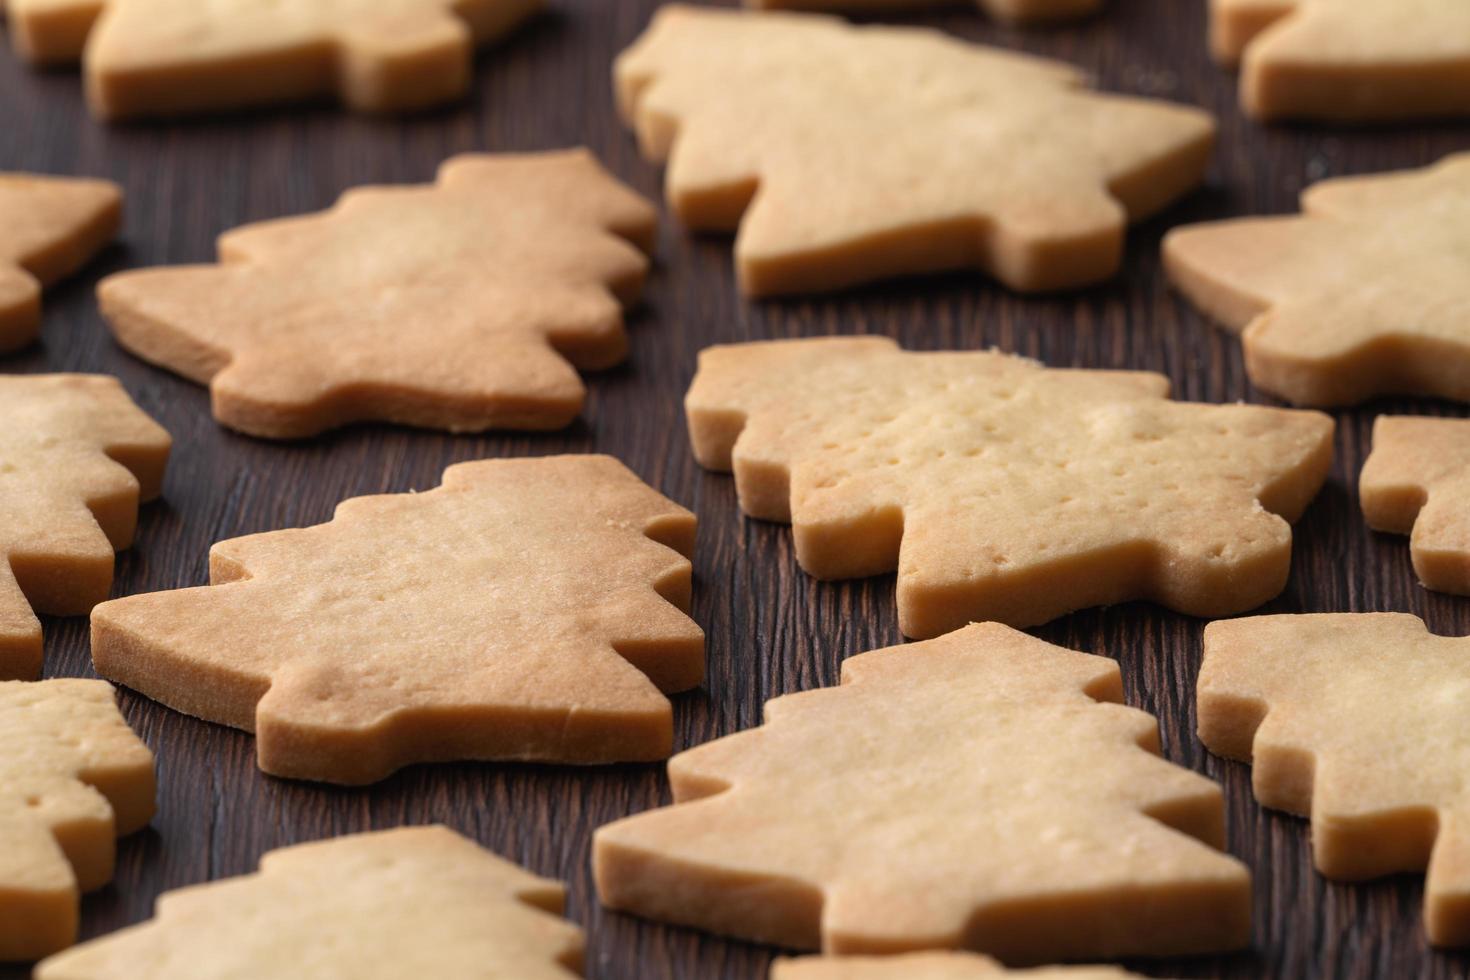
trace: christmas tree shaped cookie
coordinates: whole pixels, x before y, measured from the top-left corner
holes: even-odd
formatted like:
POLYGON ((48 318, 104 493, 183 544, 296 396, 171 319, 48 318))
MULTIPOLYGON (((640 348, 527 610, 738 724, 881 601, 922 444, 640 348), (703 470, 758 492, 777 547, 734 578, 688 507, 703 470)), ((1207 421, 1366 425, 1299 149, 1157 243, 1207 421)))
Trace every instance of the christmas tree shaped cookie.
MULTIPOLYGON (((1003 22, 1021 24, 1051 23, 1081 17, 1101 9, 1103 0, 973 0, 986 15, 1003 22)), ((773 10, 782 9, 862 14, 878 14, 913 11, 954 6, 952 0, 746 0, 746 6, 773 10)))
POLYGON ((41 289, 75 272, 115 236, 121 219, 121 193, 115 185, 104 181, 48 177, 24 174, 0 174, 0 354, 16 350, 34 340, 41 321, 41 289))
POLYGON ((42 631, 35 614, 83 615, 108 597, 112 581, 115 551, 131 545, 140 501, 158 497, 171 444, 170 437, 132 402, 119 383, 111 377, 78 375, 0 376, 0 567, 0 680, 36 678, 42 666, 42 631))
POLYGON ((300 438, 356 420, 380 420, 459 431, 499 428, 552 429, 567 426, 580 411, 585 391, 574 367, 589 370, 615 366, 627 353, 620 306, 640 293, 657 217, 651 205, 612 178, 585 150, 523 156, 461 156, 442 166, 437 185, 354 189, 328 212, 245 226, 220 239, 221 265, 126 272, 106 279, 99 290, 102 307, 121 343, 140 356, 210 386, 217 419, 227 426, 262 437, 300 438))
POLYGON ((1425 917, 1429 942, 1442 946, 1470 946, 1470 712, 1470 639, 1432 636, 1419 618, 1398 613, 1270 616, 1213 623, 1205 630, 1205 656, 1198 682, 1200 738, 1213 753, 1253 762, 1253 785, 1262 805, 1310 817, 1315 865, 1329 878, 1352 881, 1428 868, 1425 917))
POLYGON ((1158 727, 1151 716, 1121 705, 1120 671, 1112 660, 1066 651, 994 623, 972 626, 938 640, 865 654, 844 663, 842 686, 769 701, 764 725, 679 754, 668 764, 675 804, 606 825, 594 837, 594 868, 601 901, 612 909, 760 942, 837 954, 885 954, 932 948, 971 948, 1010 962, 1196 953, 1239 948, 1249 939, 1250 875, 1240 863, 1217 850, 1223 843, 1223 803, 1218 785, 1157 757, 1158 727))
POLYGON ((1436 418, 1380 416, 1375 423, 1372 450, 1360 477, 1360 501, 1367 521, 1373 529, 1411 535, 1410 546, 1414 571, 1427 589, 1470 596, 1470 420, 1436 418))
POLYGON ((1250 609, 1279 594, 1287 579, 1293 522, 1320 488, 1331 460, 1333 423, 1323 415, 1250 406, 1183 404, 1167 400, 1168 380, 1155 374, 1046 369, 1031 361, 991 352, 911 353, 880 337, 743 344, 705 350, 686 402, 695 454, 703 466, 735 474, 742 509, 751 517, 794 524, 797 560, 808 573, 828 581, 896 571, 900 626, 907 637, 932 637, 980 619, 1030 626, 1080 608, 1146 598, 1195 616, 1225 615, 1250 609))
POLYGON ((442 487, 429 492, 357 498, 341 504, 332 523, 223 541, 210 550, 211 586, 120 598, 96 608, 92 618, 92 653, 99 673, 196 717, 256 732, 260 768, 275 775, 349 784, 371 783, 410 763, 467 759, 599 763, 664 759, 672 749, 671 707, 664 693, 692 689, 703 680, 703 634, 688 617, 694 516, 663 497, 609 456, 478 461, 448 468, 442 487))
POLYGON ((259 872, 163 894, 152 921, 91 941, 41 963, 35 980, 214 980, 297 976, 323 980, 395 980, 406 977, 468 977, 563 980, 580 977, 584 946, 581 930, 563 919, 564 889, 560 883, 539 878, 444 827, 417 827, 351 836, 284 848, 264 855, 259 872))
POLYGON ((1464 257, 1470 246, 1470 156, 1467 152, 1418 171, 1328 180, 1314 185, 1302 195, 1302 215, 1227 220, 1174 229, 1164 241, 1164 259, 1173 282, 1204 312, 1242 334, 1247 370, 1256 387, 1299 405, 1350 405, 1381 394, 1410 394, 1470 401, 1470 282, 1464 257))
POLYGON ((1211 50, 1225 64, 1242 63, 1241 102, 1248 113, 1262 119, 1299 118, 1341 122, 1364 122, 1470 114, 1470 7, 1461 0, 1211 0, 1211 50))
POLYGON ((1113 967, 1099 966, 1042 968, 1012 971, 988 957, 965 953, 920 953, 894 956, 856 957, 811 957, 777 961, 773 966, 769 980, 1003 980, 1008 977, 1020 980, 1143 980, 1141 976, 1113 967))
POLYGON ((446 102, 462 96, 470 86, 474 50, 506 35, 540 7, 542 0, 301 0, 271 5, 255 0, 8 0, 8 14, 17 50, 37 64, 64 64, 84 60, 89 103, 95 115, 107 119, 182 115, 334 96, 352 109, 369 112, 403 112, 446 102))
POLYGON ((667 194, 684 223, 697 230, 738 231, 735 252, 742 288, 755 296, 835 289, 893 276, 966 268, 982 269, 1019 291, 1057 289, 1095 283, 1118 271, 1126 224, 1159 210, 1201 181, 1215 130, 1211 118, 1199 109, 1086 91, 1081 73, 1066 65, 971 45, 930 30, 850 26, 836 19, 796 14, 751 14, 666 4, 641 39, 619 57, 614 72, 620 107, 649 159, 668 160, 667 194))
POLYGON ((95 680, 61 679, 40 682, 0 681, 0 962, 37 960, 75 942, 79 916, 79 892, 102 888, 113 876, 115 838, 144 828, 153 815, 155 786, 153 756, 118 713, 111 685, 95 680))

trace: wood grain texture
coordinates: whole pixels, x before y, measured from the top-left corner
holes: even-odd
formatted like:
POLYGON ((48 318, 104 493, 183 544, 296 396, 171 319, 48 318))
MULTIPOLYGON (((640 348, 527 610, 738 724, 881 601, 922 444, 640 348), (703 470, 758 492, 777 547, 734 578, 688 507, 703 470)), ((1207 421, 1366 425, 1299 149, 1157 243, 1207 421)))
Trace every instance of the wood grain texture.
MULTIPOLYGON (((680 405, 698 349, 712 342, 876 331, 917 349, 999 347, 1058 365, 1162 370, 1185 399, 1266 401, 1247 386, 1236 339, 1208 325, 1168 290, 1157 259, 1160 235, 1173 223, 1239 214, 1293 211, 1302 185, 1323 177, 1426 164, 1470 142, 1470 128, 1454 124, 1363 130, 1258 127, 1241 117, 1232 78, 1206 60, 1204 0, 1109 0, 1106 13, 1079 26, 1032 33, 997 27, 967 8, 921 19, 962 36, 1060 57, 1095 73, 1105 88, 1200 103, 1221 117, 1221 140, 1209 187, 1131 234, 1125 273, 1108 286, 1055 298, 1018 298, 975 276, 943 276, 806 301, 748 304, 736 295, 728 240, 692 237, 666 217, 646 301, 630 318, 632 352, 627 366, 593 377, 584 420, 563 434, 464 438, 366 425, 303 444, 272 445, 227 433, 210 420, 206 391, 131 359, 110 340, 92 297, 98 275, 120 268, 211 260, 214 235, 243 222, 319 209, 355 183, 428 180, 441 159, 455 152, 591 146, 622 179, 657 197, 662 173, 642 160, 611 108, 610 61, 644 26, 655 0, 556 0, 554 11, 481 60, 475 95, 464 104, 406 120, 360 119, 323 106, 164 126, 103 127, 87 118, 73 73, 34 74, 0 50, 0 168, 110 177, 125 186, 128 213, 123 241, 83 275, 48 294, 42 346, 0 362, 0 370, 112 372, 177 439, 163 502, 144 508, 136 548, 119 556, 115 595, 203 583, 208 545, 223 537, 323 521, 345 496, 434 486, 446 464, 478 457, 589 451, 612 453, 701 519, 693 614, 709 633, 706 688, 676 699, 677 744, 685 747, 756 723, 766 698, 835 682, 842 658, 898 641, 891 576, 833 586, 810 581, 795 566, 788 529, 742 520, 730 477, 701 473, 690 455, 680 405)), ((160 812, 151 830, 122 842, 115 884, 84 901, 86 937, 145 919, 160 891, 252 870, 263 851, 295 842, 373 828, 442 820, 542 874, 570 881, 570 915, 589 930, 589 977, 763 979, 772 951, 601 912, 591 891, 587 845, 597 824, 667 801, 661 766, 588 770, 486 765, 417 767, 371 789, 347 791, 273 780, 258 773, 249 736, 190 720, 126 692, 122 708, 160 760, 160 812)), ((1231 847, 1256 873, 1256 941, 1250 954, 1138 966, 1155 977, 1450 978, 1470 976, 1470 956, 1429 952, 1420 934, 1421 879, 1414 875, 1357 887, 1327 883, 1312 871, 1305 821, 1262 811, 1251 798, 1249 768, 1209 757, 1192 734, 1202 622, 1140 604, 1070 616, 1034 632, 1047 640, 1121 660, 1130 702, 1161 717, 1166 756, 1225 783, 1231 847)), ((1300 525, 1288 591, 1263 612, 1409 610, 1443 633, 1470 633, 1470 601, 1427 593, 1413 581, 1406 538, 1370 533, 1357 508, 1355 484, 1374 416, 1383 411, 1465 415, 1463 406, 1388 400, 1340 414, 1339 455, 1331 482, 1300 525)), ((48 675, 90 676, 85 620, 47 620, 48 675)))

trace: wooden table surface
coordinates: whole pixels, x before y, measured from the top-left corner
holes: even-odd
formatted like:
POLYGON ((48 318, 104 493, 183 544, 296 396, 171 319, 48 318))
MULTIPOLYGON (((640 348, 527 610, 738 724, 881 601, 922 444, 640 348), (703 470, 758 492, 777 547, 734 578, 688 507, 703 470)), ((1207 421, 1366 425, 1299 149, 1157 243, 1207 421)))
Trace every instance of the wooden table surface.
MULTIPOLYGON (((587 144, 629 184, 657 198, 662 172, 641 159, 610 104, 610 60, 644 27, 655 0, 553 0, 553 10, 481 60, 474 96, 461 105, 404 120, 358 118, 324 106, 189 123, 106 128, 87 117, 74 72, 33 73, 0 49, 0 169, 111 177, 127 191, 123 239, 79 277, 47 294, 43 344, 0 362, 5 372, 82 371, 113 373, 177 441, 162 501, 143 509, 136 548, 119 556, 115 595, 203 584, 210 543, 240 534, 324 522, 343 497, 434 486, 446 464, 484 457, 595 451, 613 454, 700 518, 693 615, 708 633, 708 684, 675 700, 676 744, 684 748, 755 724, 768 697, 835 683, 842 658, 898 641, 891 576, 837 585, 813 583, 794 564, 789 529, 742 520, 730 477, 701 472, 690 455, 680 404, 700 348, 718 341, 882 332, 918 349, 1000 347, 1062 366, 1149 369, 1169 374, 1181 399, 1267 401, 1246 383, 1237 340, 1204 321, 1167 288, 1157 256, 1161 234, 1175 223, 1239 214, 1292 211, 1302 185, 1325 176, 1424 165, 1470 142, 1470 126, 1449 124, 1352 131, 1256 126, 1237 111, 1234 80, 1204 56, 1204 0, 1110 0, 1106 13, 1079 26, 1037 33, 998 28, 967 8, 919 19, 960 35, 1062 58, 1095 73, 1104 88, 1197 103, 1220 117, 1220 143, 1207 187, 1131 233, 1125 270, 1113 283, 1072 295, 1018 299, 977 275, 929 278, 798 302, 746 303, 735 291, 728 240, 693 237, 666 217, 644 304, 630 315, 631 355, 625 367, 592 377, 583 420, 561 434, 464 437, 367 425, 301 444, 276 445, 231 434, 211 421, 206 391, 130 357, 114 344, 96 310, 93 287, 99 275, 124 268, 211 260, 214 236, 243 222, 320 209, 356 183, 428 180, 443 157, 468 150, 529 150, 587 144)), ((187 718, 125 691, 122 710, 159 759, 159 811, 151 829, 121 842, 116 881, 82 903, 87 938, 146 919, 159 892, 253 870, 263 851, 300 841, 404 824, 442 821, 541 874, 569 881, 569 916, 587 929, 589 978, 762 978, 774 951, 601 911, 590 883, 588 843, 595 826, 668 800, 661 765, 586 769, 504 765, 418 766, 367 790, 341 790, 262 777, 250 736, 187 718)), ((1230 847, 1255 873, 1255 939, 1252 951, 1231 957, 1133 964, 1151 976, 1452 978, 1470 975, 1470 956, 1429 952, 1421 936, 1421 876, 1350 886, 1327 883, 1312 870, 1306 822, 1260 809, 1251 798, 1249 767, 1211 758, 1196 740, 1193 691, 1203 623, 1145 603, 1068 616, 1034 632, 1047 640, 1120 660, 1130 703, 1160 716, 1165 755, 1225 784, 1230 847)), ((1378 412, 1463 413, 1461 406, 1388 400, 1339 415, 1338 456, 1331 480, 1298 526, 1292 578, 1269 612, 1399 610, 1423 615, 1436 633, 1470 633, 1470 601, 1428 593, 1414 582, 1405 538, 1370 533, 1357 510, 1355 483, 1378 412)), ((47 676, 91 676, 85 618, 46 621, 47 676)))

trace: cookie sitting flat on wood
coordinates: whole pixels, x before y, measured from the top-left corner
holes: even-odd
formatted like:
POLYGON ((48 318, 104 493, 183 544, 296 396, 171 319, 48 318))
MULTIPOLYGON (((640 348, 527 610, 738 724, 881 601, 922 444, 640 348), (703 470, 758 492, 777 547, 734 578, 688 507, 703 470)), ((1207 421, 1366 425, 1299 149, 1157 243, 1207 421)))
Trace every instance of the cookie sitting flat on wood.
MULTIPOLYGON (((1103 0, 969 0, 987 15, 1002 22, 1018 24, 1044 24, 1082 17, 1102 9, 1103 0)), ((963 4, 968 0, 746 0, 746 6, 761 9, 782 9, 862 14, 883 14, 953 7, 963 4)))
POLYGON ((139 502, 158 497, 171 444, 170 436, 135 405, 115 378, 89 375, 0 376, 0 568, 0 680, 39 677, 42 664, 42 630, 35 614, 83 615, 108 597, 112 582, 115 552, 132 544, 139 502))
POLYGON ((1322 181, 1302 193, 1302 215, 1231 219, 1173 229, 1165 239, 1163 253, 1168 274, 1181 291, 1206 313, 1242 335, 1247 371, 1256 387, 1296 404, 1332 406, 1351 405, 1385 393, 1470 399, 1470 152, 1420 170, 1322 181))
POLYGON ((1140 976, 1114 967, 1100 966, 1057 967, 1012 971, 988 957, 965 953, 923 953, 897 956, 871 957, 813 957, 779 960, 773 966, 769 980, 1006 980, 1145 980, 1140 976))
POLYGON ((445 470, 443 487, 427 492, 355 498, 340 505, 331 523, 222 541, 209 553, 212 586, 128 597, 101 605, 92 616, 92 651, 98 672, 185 713, 257 733, 259 766, 274 775, 349 784, 371 783, 410 763, 459 760, 521 760, 585 764, 663 759, 673 750, 670 693, 694 688, 703 678, 703 632, 688 618, 695 517, 659 494, 609 456, 570 456, 464 463, 445 470))
POLYGON ((1359 483, 1360 501, 1367 522, 1375 530, 1411 535, 1410 547, 1414 571, 1426 589, 1470 596, 1470 420, 1440 418, 1379 416, 1374 425, 1372 451, 1363 468, 1359 483))
POLYGON ((608 174, 588 152, 579 150, 534 155, 460 156, 445 163, 435 185, 357 188, 327 212, 248 225, 220 237, 220 265, 129 271, 109 278, 98 288, 102 309, 123 346, 146 359, 211 387, 215 417, 224 425, 265 438, 305 437, 357 420, 378 420, 459 431, 495 428, 557 429, 573 422, 586 393, 576 371, 608 368, 622 361, 628 348, 620 308, 640 294, 657 219, 653 207, 608 174))
POLYGON ((41 322, 41 289, 77 271, 115 236, 121 220, 121 193, 117 186, 105 181, 6 173, 0 173, 0 354, 16 350, 34 341, 41 322))
POLYGON ((541 7, 542 0, 301 0, 267 4, 249 0, 5 0, 16 49, 35 64, 64 64, 84 60, 88 99, 95 116, 110 119, 181 115, 335 96, 352 109, 371 112, 403 112, 450 101, 465 94, 472 78, 474 49, 501 38, 541 7))
POLYGON ((1470 6, 1460 0, 1211 0, 1211 48, 1217 59, 1228 65, 1242 60, 1241 101, 1247 113, 1262 119, 1300 118, 1337 122, 1367 122, 1470 114, 1470 6))
POLYGON ((315 980, 400 980, 405 977, 567 980, 581 976, 584 942, 580 929, 563 919, 564 887, 558 882, 539 878, 444 827, 418 827, 342 837, 275 850, 262 857, 259 873, 168 892, 159 899, 155 919, 84 944, 39 964, 35 980, 237 980, 241 978, 311 977, 315 980))
POLYGON ((896 571, 900 626, 907 637, 932 637, 980 619, 1032 626, 1080 608, 1146 598, 1191 615, 1214 616, 1244 611, 1275 597, 1287 582, 1293 522, 1320 488, 1331 461, 1333 422, 1321 414, 1247 406, 1186 404, 1168 401, 1168 380, 1157 374, 1047 369, 1034 362, 993 352, 906 353, 890 340, 872 337, 755 343, 706 349, 685 403, 696 456, 705 467, 734 472, 743 512, 755 518, 793 523, 797 561, 817 579, 846 579, 896 571))
POLYGON ((1202 953, 1240 948, 1250 937, 1250 878, 1243 864, 1220 852, 1224 839, 1224 802, 1217 784, 1159 758, 1155 718, 1121 704, 1120 669, 1110 659, 1074 653, 994 623, 972 626, 939 640, 871 652, 844 662, 842 686, 781 697, 767 703, 765 725, 683 752, 668 763, 675 804, 602 826, 594 837, 594 868, 600 900, 609 908, 764 943, 836 954, 889 954, 920 949, 969 948, 1012 962, 1202 953))
POLYGON ((927 29, 854 27, 832 18, 794 14, 761 14, 665 5, 644 35, 617 59, 614 72, 620 111, 635 129, 645 157, 668 162, 667 196, 679 216, 694 230, 738 231, 735 250, 741 286, 755 296, 835 289, 894 276, 964 268, 982 269, 1016 290, 1047 290, 1093 284, 1118 271, 1126 224, 1157 211, 1200 182, 1211 151, 1214 128, 1210 115, 1192 107, 1086 91, 1081 74, 1068 65, 972 45, 927 29))
POLYGON ((1470 946, 1470 712, 1470 638, 1433 636, 1415 615, 1379 613, 1268 616, 1213 623, 1204 632, 1205 653, 1198 684, 1200 738, 1213 753, 1253 763, 1253 785, 1260 804, 1310 818, 1316 868, 1331 879, 1356 881, 1427 868, 1425 919, 1429 942, 1442 946, 1470 946))
POLYGON ((143 829, 154 814, 155 781, 153 755, 131 730, 117 709, 112 686, 96 680, 61 679, 38 682, 0 681, 0 961, 33 961, 75 943, 79 917, 79 892, 101 889, 113 876, 116 837, 143 829))

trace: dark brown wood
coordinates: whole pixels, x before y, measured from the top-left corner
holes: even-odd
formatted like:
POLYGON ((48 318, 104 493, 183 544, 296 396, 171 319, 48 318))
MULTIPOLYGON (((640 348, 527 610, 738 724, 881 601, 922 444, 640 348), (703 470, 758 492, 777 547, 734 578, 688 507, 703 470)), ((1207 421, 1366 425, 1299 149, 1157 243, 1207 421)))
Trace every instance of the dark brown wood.
MULTIPOLYGON (((92 299, 97 276, 120 268, 211 260, 214 235, 243 222, 319 209, 355 183, 424 180, 452 152, 590 146, 630 184, 657 198, 661 170, 642 161, 610 106, 610 61, 645 25, 654 0, 561 0, 554 11, 482 60, 474 97, 465 104, 408 120, 363 119, 321 106, 166 126, 104 127, 87 118, 74 73, 34 74, 0 50, 0 169, 108 176, 126 188, 128 216, 123 241, 80 277, 48 293, 43 345, 0 362, 2 370, 112 372, 177 439, 164 500, 143 510, 137 547, 119 557, 115 595, 202 584, 210 543, 240 534, 323 521, 345 496, 433 486, 447 463, 482 457, 592 450, 614 454, 701 519, 693 615, 709 633, 706 689, 676 700, 677 743, 684 747, 755 724, 768 697, 835 682, 842 658, 898 640, 890 576, 834 586, 812 582, 795 567, 787 529, 742 520, 729 477, 702 473, 690 456, 680 405, 698 349, 713 342, 840 333, 884 332, 915 348, 1000 346, 1062 365, 1160 370, 1174 379, 1180 398, 1262 401, 1246 384, 1236 339, 1206 323, 1168 290, 1157 259, 1160 235, 1174 223, 1238 214, 1291 211, 1302 185, 1326 176, 1423 165, 1470 142, 1470 128, 1450 124, 1367 130, 1259 127, 1237 112, 1234 79, 1205 58, 1203 0, 1109 0, 1107 13, 1080 26, 1035 33, 997 27, 967 9, 917 19, 967 37, 1067 59, 1096 74, 1103 87, 1202 104, 1221 118, 1220 145, 1208 188, 1132 233, 1125 272, 1112 284, 1070 296, 1018 299, 977 276, 937 277, 798 302, 746 303, 735 292, 728 241, 693 237, 666 218, 645 304, 630 316, 632 351, 628 366, 594 377, 583 421, 562 434, 460 438, 370 425, 303 444, 275 445, 230 434, 212 422, 204 390, 132 359, 112 342, 92 299)), ((159 759, 160 811, 150 830, 122 842, 116 882, 83 902, 86 937, 145 919, 160 891, 253 870, 262 851, 294 842, 399 824, 444 821, 540 873, 570 881, 570 916, 588 929, 590 978, 762 978, 773 951, 604 913, 594 899, 587 860, 590 834, 599 823, 667 801, 661 766, 588 770, 488 765, 417 767, 368 790, 343 791, 261 777, 249 736, 179 716, 129 692, 122 707, 159 759)), ((1139 965, 1157 977, 1448 978, 1470 975, 1470 956, 1431 953, 1421 937, 1419 876, 1363 885, 1329 884, 1312 871, 1306 822, 1261 810, 1252 799, 1248 767, 1211 758, 1195 739, 1193 694, 1202 623, 1143 603, 1069 616, 1035 632, 1056 643, 1120 659, 1131 703, 1160 716, 1166 755, 1225 783, 1231 847, 1256 873, 1256 948, 1234 957, 1139 965)), ((1415 584, 1404 538, 1371 534, 1358 513, 1354 485, 1378 411, 1464 414, 1463 407, 1393 400, 1340 414, 1339 455, 1331 482, 1300 523, 1291 585, 1266 611, 1413 611, 1440 633, 1470 633, 1470 601, 1428 593, 1415 584)), ((90 675, 85 619, 47 620, 48 675, 90 675)))

